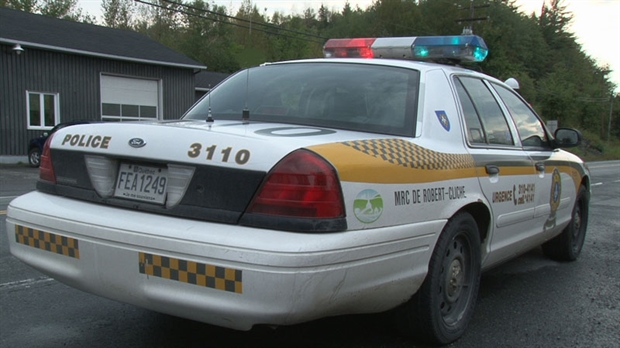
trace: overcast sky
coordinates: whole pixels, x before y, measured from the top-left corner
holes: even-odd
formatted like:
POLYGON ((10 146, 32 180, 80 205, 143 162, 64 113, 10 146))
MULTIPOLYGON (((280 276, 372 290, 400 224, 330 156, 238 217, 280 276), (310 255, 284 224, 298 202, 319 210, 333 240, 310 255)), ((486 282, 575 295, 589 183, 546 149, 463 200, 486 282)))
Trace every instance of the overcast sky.
MULTIPOLYGON (((620 92, 620 0, 564 0, 563 4, 567 5, 567 10, 573 13, 572 30, 586 53, 597 61, 599 65, 609 65, 612 70, 611 79, 617 86, 616 93, 620 92)), ((341 10, 346 1, 342 0, 252 0, 253 4, 263 12, 265 8, 269 14, 276 11, 288 14, 302 14, 305 9, 311 7, 317 9, 323 4, 331 10, 341 10)), ((534 12, 539 15, 544 0, 517 0, 516 2, 524 13, 528 15, 534 12)), ((101 10, 101 0, 79 0, 79 6, 88 13, 95 16, 100 20, 101 10)), ((225 6, 234 13, 243 1, 239 0, 204 0, 207 2, 225 6)), ((372 4, 373 0, 348 0, 351 5, 365 9, 372 4)))

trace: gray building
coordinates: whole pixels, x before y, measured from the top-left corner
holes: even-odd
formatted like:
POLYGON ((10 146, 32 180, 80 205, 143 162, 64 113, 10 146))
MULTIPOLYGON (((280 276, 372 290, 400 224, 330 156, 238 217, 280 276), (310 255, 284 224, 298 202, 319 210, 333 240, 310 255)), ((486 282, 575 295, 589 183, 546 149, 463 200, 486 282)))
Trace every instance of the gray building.
POLYGON ((213 72, 202 71, 196 74, 195 81, 196 86, 195 91, 195 97, 196 101, 197 101, 214 87, 221 82, 231 75, 227 73, 213 72))
POLYGON ((117 122, 141 120, 159 120, 179 118, 195 101, 195 75, 207 67, 137 32, 57 19, 0 7, 0 162, 9 163, 27 160, 28 145, 29 139, 36 137, 61 122, 84 120, 117 122))

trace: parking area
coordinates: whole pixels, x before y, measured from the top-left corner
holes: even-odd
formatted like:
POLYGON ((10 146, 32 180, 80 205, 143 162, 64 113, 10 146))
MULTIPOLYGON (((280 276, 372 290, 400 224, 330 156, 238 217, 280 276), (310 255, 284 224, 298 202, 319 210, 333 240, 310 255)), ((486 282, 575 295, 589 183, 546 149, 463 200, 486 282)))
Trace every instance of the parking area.
MULTIPOLYGON (((310 346, 351 347, 414 347, 414 343, 398 334, 385 314, 336 317, 277 329, 258 327, 248 332, 234 331, 161 314, 97 297, 68 287, 33 270, 10 255, 7 245, 6 208, 13 197, 35 189, 38 170, 30 167, 2 165, 0 169, 0 304, 0 347, 28 346, 33 347, 83 346, 98 347, 122 346, 143 347, 192 347, 215 346, 266 347, 310 346)), ((620 321, 620 274, 617 269, 620 261, 620 161, 589 163, 592 174, 592 195, 589 230, 581 257, 574 263, 560 263, 548 260, 538 248, 483 274, 478 305, 467 334, 449 347, 620 347, 620 334, 617 328, 620 321)))

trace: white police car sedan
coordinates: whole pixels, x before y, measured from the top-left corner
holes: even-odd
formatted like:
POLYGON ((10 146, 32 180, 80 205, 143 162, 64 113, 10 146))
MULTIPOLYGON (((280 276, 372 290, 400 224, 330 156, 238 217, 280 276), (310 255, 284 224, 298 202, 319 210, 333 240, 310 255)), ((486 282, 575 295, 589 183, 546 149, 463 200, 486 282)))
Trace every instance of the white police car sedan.
POLYGON ((177 121, 81 125, 60 130, 46 143, 37 190, 11 201, 6 224, 13 256, 73 288, 169 314, 245 331, 258 324, 287 325, 335 315, 393 310, 399 329, 422 340, 438 343, 453 342, 463 334, 475 308, 481 272, 541 244, 546 255, 559 260, 575 260, 581 251, 587 227, 590 185, 588 171, 579 158, 558 148, 579 143, 578 131, 558 128, 554 136, 513 87, 494 78, 459 67, 411 60, 481 61, 488 51, 478 36, 332 39, 324 47, 327 58, 266 64, 236 73, 213 90, 177 121))

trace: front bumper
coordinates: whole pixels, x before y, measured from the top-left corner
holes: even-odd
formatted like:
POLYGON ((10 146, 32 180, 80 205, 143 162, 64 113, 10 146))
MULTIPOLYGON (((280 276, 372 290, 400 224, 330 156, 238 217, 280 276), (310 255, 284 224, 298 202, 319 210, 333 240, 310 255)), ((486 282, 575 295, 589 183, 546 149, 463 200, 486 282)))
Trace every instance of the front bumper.
POLYGON ((324 234, 292 233, 191 220, 127 210, 68 199, 38 192, 31 192, 12 201, 8 208, 7 227, 11 253, 19 259, 46 274, 73 287, 108 298, 177 316, 235 329, 246 330, 257 324, 288 325, 334 315, 380 312, 394 307, 408 300, 419 287, 425 277, 430 256, 445 221, 433 221, 412 225, 324 234))

